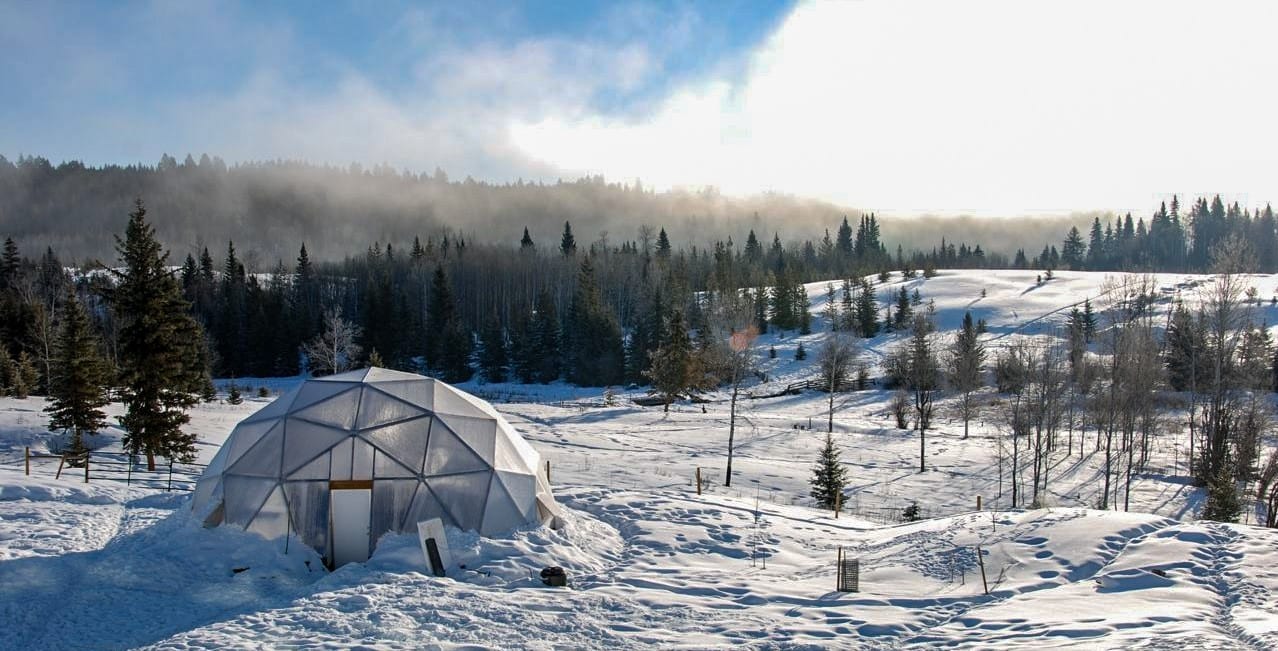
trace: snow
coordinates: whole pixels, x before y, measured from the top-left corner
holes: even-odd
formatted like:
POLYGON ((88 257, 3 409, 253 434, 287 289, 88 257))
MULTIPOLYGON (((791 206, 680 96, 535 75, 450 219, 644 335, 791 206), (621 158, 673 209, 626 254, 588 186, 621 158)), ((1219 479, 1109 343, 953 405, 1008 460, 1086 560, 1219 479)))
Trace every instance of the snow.
MULTIPOLYGON (((1089 432, 1085 455, 1057 456, 1049 484, 1050 509, 1013 511, 998 489, 995 421, 977 421, 964 441, 961 422, 943 415, 928 438, 928 472, 918 473, 918 436, 893 428, 882 390, 839 395, 835 438, 851 471, 847 512, 838 518, 812 508, 806 482, 824 434, 825 395, 813 394, 742 401, 732 487, 722 485, 728 406, 715 394, 708 405, 677 404, 669 414, 629 404, 625 391, 608 407, 597 389, 469 383, 462 388, 505 401, 495 405, 551 464, 552 483, 565 514, 561 531, 530 526, 493 539, 449 529, 449 548, 462 569, 440 579, 430 574, 413 535, 387 535, 370 561, 326 572, 314 552, 293 540, 266 540, 230 527, 205 529, 189 515, 188 493, 94 479, 86 484, 77 469, 54 480, 57 460, 33 459, 31 477, 23 474, 22 449, 49 450, 40 399, 0 399, 0 618, 5 630, 0 649, 159 649, 756 648, 1273 648, 1278 642, 1278 538, 1270 529, 1195 521, 1202 493, 1185 479, 1183 437, 1167 436, 1156 443, 1150 471, 1134 482, 1131 513, 1093 510, 1103 456, 1094 452, 1089 432), (834 563, 839 547, 862 564, 860 593, 835 593, 834 563), (536 575, 549 564, 566 568, 569 588, 545 588, 536 575), (931 520, 895 525, 901 509, 914 501, 931 520), (706 493, 698 496, 692 481, 698 466, 710 481, 706 493), (978 545, 991 593, 982 588, 978 545)), ((981 270, 908 281, 936 303, 941 328, 954 328, 966 308, 990 324, 990 345, 1052 332, 1077 302, 1100 293, 1105 275, 1064 272, 1038 287, 1032 272, 981 270)), ((205 463, 237 422, 269 402, 247 389, 243 405, 206 404, 191 411, 205 463)), ((822 333, 806 336, 765 334, 759 348, 777 345, 778 359, 768 361, 769 386, 809 378, 814 363, 791 360, 799 340, 814 354, 822 333)), ((1273 277, 1256 277, 1265 320, 1276 321, 1267 301, 1278 284, 1273 277)), ((236 380, 242 386, 285 390, 300 379, 236 380)), ((120 446, 118 429, 89 442, 107 455, 120 446)), ((884 335, 867 343, 870 356, 884 353, 900 335, 884 335)), ((808 286, 815 313, 823 307, 825 282, 808 286)), ((1185 277, 1159 276, 1155 285, 1175 289, 1185 277)))

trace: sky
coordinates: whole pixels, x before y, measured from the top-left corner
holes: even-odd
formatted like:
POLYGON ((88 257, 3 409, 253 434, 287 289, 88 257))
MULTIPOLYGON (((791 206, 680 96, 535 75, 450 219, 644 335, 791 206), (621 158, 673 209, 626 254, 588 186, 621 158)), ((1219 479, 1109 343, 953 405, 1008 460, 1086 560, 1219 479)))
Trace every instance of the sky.
POLYGON ((495 181, 568 179, 590 173, 658 189, 712 186, 736 196, 777 191, 880 212, 1018 216, 1099 209, 1146 212, 1171 194, 1219 193, 1252 206, 1278 199, 1276 95, 1278 4, 1267 0, 1206 2, 1167 0, 865 0, 833 3, 756 0, 508 3, 284 2, 0 2, 0 153, 99 163, 155 163, 162 154, 210 153, 231 162, 276 159, 376 165, 495 181))

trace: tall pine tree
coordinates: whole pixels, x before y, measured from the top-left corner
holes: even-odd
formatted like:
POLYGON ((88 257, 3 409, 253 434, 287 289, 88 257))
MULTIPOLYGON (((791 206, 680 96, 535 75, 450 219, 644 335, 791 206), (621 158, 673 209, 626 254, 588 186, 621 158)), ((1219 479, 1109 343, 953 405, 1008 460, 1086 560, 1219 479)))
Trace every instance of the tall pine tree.
POLYGON ((200 347, 203 340, 201 328, 188 314, 189 307, 166 263, 167 254, 156 239, 154 229, 145 219, 146 209, 138 198, 123 238, 115 238, 123 270, 116 272, 117 285, 111 292, 112 306, 119 324, 118 353, 125 415, 120 420, 126 431, 123 445, 132 454, 141 453, 146 456, 148 469, 154 470, 156 455, 187 462, 194 458, 196 435, 181 428, 190 420, 185 410, 198 401, 198 391, 203 372, 200 347))
POLYGON ((68 287, 50 375, 48 395, 51 403, 44 409, 50 416, 49 429, 71 432, 69 451, 77 454, 83 450, 83 434, 98 431, 107 425, 103 409, 109 402, 105 387, 106 381, 105 367, 98 350, 98 344, 85 309, 75 295, 74 290, 68 287))

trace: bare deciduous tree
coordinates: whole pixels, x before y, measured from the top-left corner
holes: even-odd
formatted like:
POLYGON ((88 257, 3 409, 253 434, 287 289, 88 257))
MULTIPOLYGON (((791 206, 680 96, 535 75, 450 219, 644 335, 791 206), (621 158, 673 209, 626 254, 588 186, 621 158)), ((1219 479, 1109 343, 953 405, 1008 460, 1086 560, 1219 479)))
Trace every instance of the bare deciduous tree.
POLYGON ((308 359, 310 371, 336 374, 351 368, 363 350, 356 342, 360 334, 360 328, 342 317, 341 308, 333 308, 325 311, 323 321, 324 327, 322 332, 314 339, 303 347, 303 351, 308 359))
POLYGON ((852 339, 843 333, 830 331, 826 335, 818 353, 818 366, 822 385, 829 392, 828 415, 828 432, 833 432, 834 398, 836 392, 847 385, 852 370, 859 351, 852 339))

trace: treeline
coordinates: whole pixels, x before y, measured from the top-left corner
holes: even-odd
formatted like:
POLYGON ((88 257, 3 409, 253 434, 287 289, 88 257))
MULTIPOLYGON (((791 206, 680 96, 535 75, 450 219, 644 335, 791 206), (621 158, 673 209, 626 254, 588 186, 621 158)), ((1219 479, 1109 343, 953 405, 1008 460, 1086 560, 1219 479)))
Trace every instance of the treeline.
MULTIPOLYGON (((295 161, 225 163, 214 155, 163 156, 157 164, 89 166, 75 160, 55 163, 38 156, 0 157, 0 235, 12 236, 31 252, 53 247, 66 263, 84 264, 95 259, 109 263, 115 256, 111 241, 99 234, 118 231, 121 215, 136 197, 145 197, 160 240, 180 257, 208 246, 217 257, 227 241, 234 240, 251 271, 270 267, 276 259, 291 260, 304 240, 314 261, 338 261, 374 241, 409 244, 415 236, 513 243, 525 226, 539 242, 556 239, 564 221, 571 221, 581 238, 592 241, 605 231, 615 238, 631 238, 638 224, 662 225, 675 241, 708 246, 715 240, 738 239, 751 227, 763 238, 777 232, 785 242, 812 237, 847 214, 857 221, 862 212, 829 203, 770 192, 747 197, 724 196, 712 189, 655 191, 632 178, 623 183, 594 176, 550 182, 511 181, 502 183, 452 177, 440 169, 427 173, 354 165, 339 167, 295 161)), ((882 232, 891 252, 901 243, 907 251, 942 239, 998 243, 996 252, 1009 255, 1018 248, 1035 250, 1073 224, 1083 224, 1084 215, 1026 220, 935 216, 893 220, 882 232)))
POLYGON ((1095 219, 1086 238, 1076 226, 1070 229, 1059 249, 1054 245, 1047 246, 1033 259, 1027 258, 1023 249, 1017 252, 1012 265, 1018 268, 1176 272, 1210 272, 1218 251, 1223 251, 1236 260, 1240 270, 1250 273, 1278 273, 1278 221, 1270 204, 1259 210, 1245 209, 1235 202, 1227 207, 1218 194, 1210 200, 1199 198, 1184 216, 1178 197, 1173 196, 1170 203, 1163 202, 1147 222, 1143 217, 1134 221, 1131 213, 1115 218, 1112 223, 1095 219))
MULTIPOLYGON (((335 262, 314 262, 305 243, 292 261, 255 271, 232 242, 215 253, 206 248, 183 258, 174 274, 194 317, 204 328, 211 372, 216 377, 283 376, 375 360, 382 366, 435 374, 457 383, 480 372, 487 381, 551 382, 560 379, 583 385, 646 383, 652 353, 669 340, 671 320, 678 317, 695 336, 709 337, 711 322, 730 310, 734 326, 807 332, 811 319, 803 283, 830 277, 857 278, 857 290, 873 298, 873 284, 859 277, 897 267, 990 266, 1007 262, 975 245, 942 243, 930 253, 890 254, 881 239, 879 219, 869 214, 854 224, 845 218, 816 241, 784 243, 775 233, 768 244, 751 229, 740 247, 730 238, 706 249, 674 242, 665 230, 640 227, 636 240, 579 242, 569 222, 552 242, 536 242, 527 231, 514 243, 474 242, 455 236, 415 238, 405 245, 375 243, 358 255, 335 262), (342 334, 345 352, 317 365, 315 340, 342 334)), ((47 335, 70 279, 52 248, 35 260, 23 258, 11 238, 8 242, 15 287, 0 313, 0 334, 12 356, 27 355, 37 367, 48 358, 47 335)), ((93 307, 109 360, 116 356, 110 312, 97 303, 93 307)), ((108 282, 112 274, 101 267, 80 271, 80 284, 86 287, 108 282)), ((877 319, 878 299, 857 298, 877 319)), ((99 293, 84 288, 85 301, 100 303, 99 293)))

